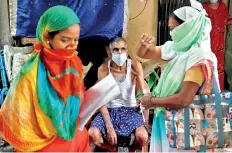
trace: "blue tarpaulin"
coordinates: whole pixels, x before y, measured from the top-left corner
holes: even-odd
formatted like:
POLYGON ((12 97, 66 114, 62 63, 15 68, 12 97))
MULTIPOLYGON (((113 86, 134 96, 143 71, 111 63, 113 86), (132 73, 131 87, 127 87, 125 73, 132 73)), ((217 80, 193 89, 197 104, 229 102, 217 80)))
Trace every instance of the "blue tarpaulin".
POLYGON ((13 4, 16 9, 11 11, 16 14, 11 15, 16 18, 12 20, 12 24, 15 24, 15 28, 15 32, 13 35, 21 37, 35 37, 36 27, 40 16, 50 7, 57 5, 65 5, 71 8, 76 12, 79 17, 81 21, 81 38, 102 37, 102 38, 111 39, 122 34, 124 21, 124 0, 12 0, 18 2, 13 2, 13 4))

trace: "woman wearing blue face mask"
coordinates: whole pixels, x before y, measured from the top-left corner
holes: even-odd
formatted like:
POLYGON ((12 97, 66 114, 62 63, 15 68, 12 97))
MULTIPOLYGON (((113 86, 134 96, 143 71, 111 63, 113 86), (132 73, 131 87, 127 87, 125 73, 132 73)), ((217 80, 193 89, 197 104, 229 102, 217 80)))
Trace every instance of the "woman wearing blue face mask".
POLYGON ((218 66, 219 78, 221 90, 224 90, 224 47, 225 41, 224 37, 226 28, 226 25, 230 25, 232 24, 232 20, 229 16, 229 14, 227 6, 220 0, 211 0, 208 2, 203 3, 203 6, 207 13, 209 18, 211 19, 212 26, 212 30, 210 34, 211 40, 211 46, 212 50, 215 54, 218 60, 218 66))

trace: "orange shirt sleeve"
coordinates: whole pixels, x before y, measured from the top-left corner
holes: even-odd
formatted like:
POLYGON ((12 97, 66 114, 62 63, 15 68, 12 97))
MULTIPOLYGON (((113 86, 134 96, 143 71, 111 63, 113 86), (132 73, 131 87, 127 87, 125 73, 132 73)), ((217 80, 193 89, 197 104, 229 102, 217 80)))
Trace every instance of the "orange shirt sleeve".
POLYGON ((199 67, 194 67, 188 70, 187 70, 184 80, 185 81, 195 82, 196 83, 200 86, 203 84, 204 80, 204 74, 202 70, 201 66, 197 66, 199 67))

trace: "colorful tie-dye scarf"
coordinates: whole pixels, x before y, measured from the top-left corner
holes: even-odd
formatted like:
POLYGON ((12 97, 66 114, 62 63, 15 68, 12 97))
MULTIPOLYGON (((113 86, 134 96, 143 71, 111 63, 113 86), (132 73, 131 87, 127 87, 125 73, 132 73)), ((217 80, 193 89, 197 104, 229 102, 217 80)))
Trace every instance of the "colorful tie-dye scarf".
POLYGON ((49 32, 59 31, 75 24, 79 24, 80 22, 78 17, 70 8, 63 6, 55 6, 46 11, 40 19, 37 29, 37 38, 40 43, 34 46, 34 53, 22 68, 12 84, 4 103, 0 111, 0 136, 12 145, 15 149, 22 151, 34 151, 39 150, 51 143, 58 136, 65 140, 70 140, 74 137, 81 101, 81 97, 83 89, 82 76, 82 62, 76 55, 76 50, 52 50, 45 40, 44 35, 49 32))

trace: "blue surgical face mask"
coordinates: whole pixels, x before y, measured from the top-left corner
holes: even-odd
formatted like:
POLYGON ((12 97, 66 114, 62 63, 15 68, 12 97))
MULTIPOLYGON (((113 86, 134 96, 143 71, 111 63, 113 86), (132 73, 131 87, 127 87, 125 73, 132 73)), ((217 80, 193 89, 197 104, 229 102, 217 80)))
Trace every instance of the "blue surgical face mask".
POLYGON ((113 53, 112 54, 112 59, 118 66, 122 66, 126 61, 127 60, 127 56, 126 52, 125 52, 121 54, 113 53))
POLYGON ((210 0, 211 3, 217 3, 219 1, 217 0, 210 0))

